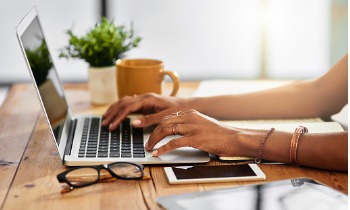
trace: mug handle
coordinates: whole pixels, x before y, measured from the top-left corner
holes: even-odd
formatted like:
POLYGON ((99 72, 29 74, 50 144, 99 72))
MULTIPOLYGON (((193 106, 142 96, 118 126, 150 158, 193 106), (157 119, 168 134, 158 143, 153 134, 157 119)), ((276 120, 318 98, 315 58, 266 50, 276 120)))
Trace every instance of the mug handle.
POLYGON ((179 88, 180 82, 178 75, 176 72, 168 71, 163 71, 163 75, 168 75, 171 79, 173 83, 172 93, 171 91, 170 96, 175 96, 177 93, 179 88))

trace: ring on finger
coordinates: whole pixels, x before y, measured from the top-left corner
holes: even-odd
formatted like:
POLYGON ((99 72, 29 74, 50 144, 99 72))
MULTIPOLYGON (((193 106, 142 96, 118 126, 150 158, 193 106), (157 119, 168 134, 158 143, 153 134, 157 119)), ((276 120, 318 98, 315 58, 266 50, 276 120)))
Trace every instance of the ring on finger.
POLYGON ((179 130, 177 124, 173 124, 172 129, 173 136, 174 135, 180 135, 179 130))
POLYGON ((173 115, 178 116, 180 116, 178 115, 182 112, 181 111, 177 111, 179 112, 172 113, 173 115))

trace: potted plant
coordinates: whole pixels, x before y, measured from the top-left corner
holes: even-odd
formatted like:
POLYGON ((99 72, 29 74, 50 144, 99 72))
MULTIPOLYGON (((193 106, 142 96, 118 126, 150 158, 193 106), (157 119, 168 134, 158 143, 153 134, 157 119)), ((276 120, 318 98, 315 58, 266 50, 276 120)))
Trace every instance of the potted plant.
POLYGON ((115 100, 117 95, 116 82, 116 69, 114 65, 116 60, 125 57, 126 53, 130 50, 137 47, 141 40, 139 36, 135 35, 132 24, 129 30, 123 25, 117 25, 107 19, 104 16, 94 27, 83 36, 79 37, 74 34, 72 30, 66 30, 69 37, 69 44, 60 50, 60 57, 67 58, 77 58, 85 60, 89 65, 89 87, 91 95, 91 101, 95 104, 104 104, 109 103, 115 100))
POLYGON ((27 57, 35 79, 38 86, 40 86, 45 82, 47 81, 47 76, 49 71, 52 67, 53 65, 50 58, 48 49, 44 39, 40 39, 40 44, 37 48, 33 49, 27 48, 25 49, 27 57))

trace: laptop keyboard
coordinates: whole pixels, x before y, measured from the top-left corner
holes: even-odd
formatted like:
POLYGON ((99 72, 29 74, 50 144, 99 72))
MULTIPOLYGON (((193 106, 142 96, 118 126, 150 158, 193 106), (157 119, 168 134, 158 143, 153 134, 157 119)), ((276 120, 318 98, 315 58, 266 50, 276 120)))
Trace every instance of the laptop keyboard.
POLYGON ((142 128, 133 128, 130 124, 130 118, 126 118, 117 129, 111 132, 106 128, 101 126, 101 118, 86 118, 84 121, 84 125, 80 147, 78 157, 81 158, 105 158, 109 157, 118 158, 118 157, 125 158, 141 158, 145 157, 144 143, 143 140, 143 132, 142 128))

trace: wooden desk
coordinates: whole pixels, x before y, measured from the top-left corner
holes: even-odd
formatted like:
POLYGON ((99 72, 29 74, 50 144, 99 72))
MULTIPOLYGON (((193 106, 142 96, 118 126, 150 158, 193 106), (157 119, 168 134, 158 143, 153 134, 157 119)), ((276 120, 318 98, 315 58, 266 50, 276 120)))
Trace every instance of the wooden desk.
MULTIPOLYGON (((152 180, 130 181, 118 180, 111 183, 101 183, 64 194, 60 193, 63 185, 56 180, 56 175, 66 169, 61 163, 49 134, 47 126, 41 113, 37 97, 31 84, 18 84, 11 87, 8 96, 0 110, 0 209, 109 209, 161 209, 156 201, 159 196, 182 193, 201 191, 245 185, 254 182, 235 182, 216 184, 204 184, 168 185, 162 166, 146 166, 145 169, 151 174, 152 180)), ((348 192, 348 174, 286 165, 267 165, 261 164, 260 166, 267 176, 268 181, 302 177, 310 177, 345 193, 348 192)), ((107 106, 94 106, 90 104, 86 85, 82 84, 66 85, 68 99, 75 113, 103 113, 107 106)), ((179 94, 188 98, 193 92, 199 83, 184 83, 179 94)), ((222 164, 212 160, 209 164, 222 164)))

